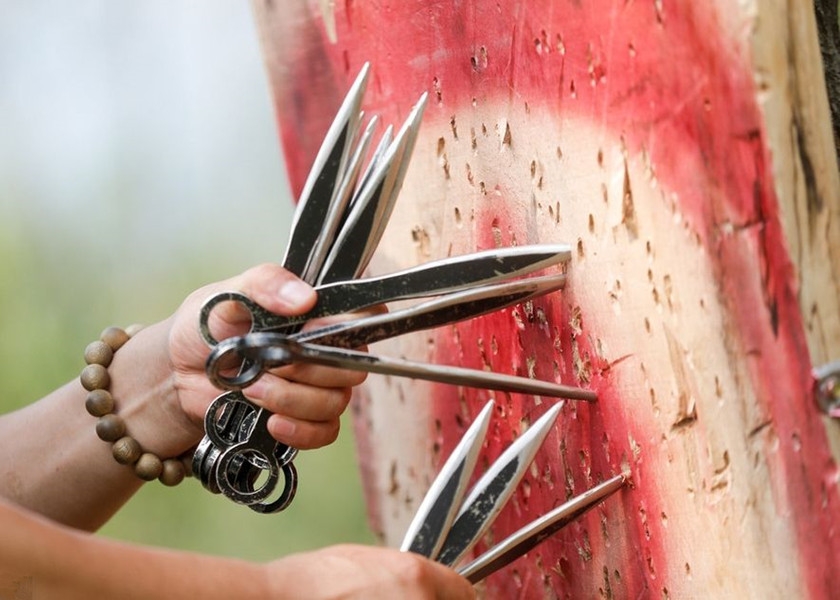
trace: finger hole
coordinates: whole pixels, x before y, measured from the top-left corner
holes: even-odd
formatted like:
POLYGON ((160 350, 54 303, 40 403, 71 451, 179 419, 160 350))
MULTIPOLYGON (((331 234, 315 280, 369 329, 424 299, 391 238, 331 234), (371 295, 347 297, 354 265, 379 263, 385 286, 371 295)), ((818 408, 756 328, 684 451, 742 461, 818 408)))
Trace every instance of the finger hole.
POLYGON ((238 292, 220 292, 207 300, 202 307, 200 313, 200 328, 202 336, 209 345, 214 346, 221 340, 236 335, 246 334, 253 327, 253 314, 246 297, 238 292))

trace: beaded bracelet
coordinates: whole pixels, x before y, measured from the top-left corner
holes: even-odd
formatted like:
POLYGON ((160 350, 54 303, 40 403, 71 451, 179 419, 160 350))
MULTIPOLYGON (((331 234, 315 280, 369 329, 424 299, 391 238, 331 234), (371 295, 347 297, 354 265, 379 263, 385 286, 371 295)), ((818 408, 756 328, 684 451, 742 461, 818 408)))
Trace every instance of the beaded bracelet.
POLYGON ((80 379, 82 386, 89 392, 85 404, 87 412, 98 419, 96 426, 96 433, 101 440, 112 443, 112 454, 118 463, 132 467, 135 474, 144 481, 160 480, 164 485, 173 486, 179 484, 189 473, 183 461, 176 458, 163 460, 151 452, 144 452, 137 440, 127 434, 125 419, 114 413, 117 404, 108 389, 110 385, 110 377, 107 369, 111 362, 116 351, 129 340, 131 336, 141 329, 138 325, 125 329, 115 327, 105 328, 99 339, 86 346, 84 357, 87 365, 81 372, 80 379))

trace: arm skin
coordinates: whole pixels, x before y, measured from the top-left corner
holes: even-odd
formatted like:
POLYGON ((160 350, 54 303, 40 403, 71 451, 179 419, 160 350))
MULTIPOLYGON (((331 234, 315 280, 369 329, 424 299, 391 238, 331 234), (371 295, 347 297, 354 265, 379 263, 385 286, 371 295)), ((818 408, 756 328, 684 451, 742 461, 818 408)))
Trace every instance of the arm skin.
MULTIPOLYGON (((35 598, 61 597, 180 598, 327 598, 332 597, 471 598, 472 587, 453 571, 423 558, 391 549, 338 546, 262 564, 120 543, 89 534, 101 526, 138 490, 142 482, 111 457, 110 446, 95 435, 95 419, 84 410, 86 392, 76 379, 31 405, 0 418, 0 597, 14 587, 31 586, 35 598)), ((239 290, 269 310, 286 315, 304 314, 315 302, 315 292, 277 265, 261 265, 229 280, 200 289, 189 296, 172 316, 141 331, 117 351, 109 368, 112 394, 132 436, 146 449, 163 458, 178 456, 194 446, 203 436, 203 412, 219 392, 208 381, 203 368, 209 350, 198 334, 199 307, 207 297, 221 290, 239 290)), ((340 416, 349 401, 351 387, 362 382, 365 374, 307 365, 292 365, 267 374, 244 392, 251 399, 274 413, 267 426, 277 440, 302 449, 322 447, 337 438, 340 416)), ((242 309, 231 303, 217 307, 211 328, 218 339, 246 331, 250 321, 242 309)))
POLYGON ((151 548, 112 541, 60 525, 0 500, 0 598, 21 597, 36 600, 59 598, 63 600, 98 598, 119 598, 127 600, 185 600, 315 599, 345 598, 384 599, 467 599, 475 597, 472 586, 452 570, 417 555, 396 550, 347 545, 331 547, 314 552, 294 555, 265 564, 261 564, 194 553, 151 548))

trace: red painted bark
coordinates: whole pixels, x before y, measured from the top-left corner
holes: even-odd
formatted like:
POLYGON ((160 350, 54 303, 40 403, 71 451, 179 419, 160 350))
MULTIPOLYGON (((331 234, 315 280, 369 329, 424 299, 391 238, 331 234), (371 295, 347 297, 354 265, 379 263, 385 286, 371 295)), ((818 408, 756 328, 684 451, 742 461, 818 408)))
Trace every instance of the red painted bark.
MULTIPOLYGON (((302 5, 293 19, 258 5, 291 182, 299 191, 318 141, 342 93, 365 60, 374 66, 365 109, 399 123, 422 90, 432 94, 423 129, 404 196, 422 205, 423 222, 410 224, 418 259, 518 243, 566 242, 576 247, 568 290, 553 297, 434 333, 426 357, 436 362, 511 372, 588 386, 600 394, 597 406, 568 404, 524 486, 493 529, 496 539, 623 467, 632 471, 633 487, 486 583, 485 593, 492 597, 595 596, 681 595, 696 592, 763 592, 760 570, 784 570, 785 592, 830 598, 840 544, 837 472, 829 437, 812 398, 812 362, 799 299, 799 280, 776 191, 766 121, 748 31, 752 21, 727 4, 545 0, 502 3, 348 2, 335 8, 336 41, 329 40, 323 23, 302 5), (755 549, 755 556, 742 559, 759 573, 715 572, 727 561, 701 556, 722 551, 726 539, 683 539, 704 529, 692 522, 692 506, 755 549), (717 368, 732 364, 728 372, 702 370, 705 349, 685 337, 681 319, 695 320, 694 331, 706 316, 718 356, 707 360, 717 368), (745 425, 741 439, 716 421, 737 413, 745 425), (766 543, 785 543, 791 548, 766 550, 771 561, 788 559, 796 564, 758 564, 766 543), (699 299, 693 294, 680 267, 697 269, 699 299), (755 530, 774 516, 785 524, 768 533, 755 530), (574 173, 575 153, 588 153, 586 171, 574 173), (641 286, 650 290, 644 307, 630 290, 641 286), (284 56, 293 77, 275 72, 284 56), (295 50, 277 52, 278 39, 295 50), (773 499, 761 499, 765 483, 773 499), (651 364, 664 355, 670 364, 651 364)), ((399 391, 420 396, 430 408, 413 427, 424 427, 436 462, 445 457, 487 396, 487 392, 406 385, 399 391)), ((484 456, 492 458, 543 408, 530 397, 502 397, 484 456)), ((360 415, 360 449, 366 469, 372 518, 386 533, 396 519, 383 508, 383 491, 375 488, 377 440, 360 415)), ((404 248, 386 240, 380 267, 402 263, 404 248)), ((393 417, 407 409, 394 401, 393 417)))

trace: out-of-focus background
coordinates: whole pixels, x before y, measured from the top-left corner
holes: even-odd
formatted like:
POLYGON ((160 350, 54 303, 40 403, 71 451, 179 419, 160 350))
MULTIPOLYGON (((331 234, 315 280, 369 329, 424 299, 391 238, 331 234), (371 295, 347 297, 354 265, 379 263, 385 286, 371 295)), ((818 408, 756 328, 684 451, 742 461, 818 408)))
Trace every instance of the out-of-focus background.
MULTIPOLYGON (((4 412, 26 405, 79 374, 84 347, 110 324, 150 323, 169 315, 188 292, 208 282, 225 278, 261 261, 281 261, 288 233, 292 203, 284 173, 268 87, 253 18, 247 0, 150 0, 139 2, 17 0, 3 3, 0 25, 0 385, 0 409, 4 412)), ((297 463, 301 478, 298 497, 289 509, 276 515, 260 515, 205 491, 195 479, 173 489, 149 483, 100 534, 131 541, 262 560, 338 542, 370 542, 355 459, 351 424, 346 419, 338 442, 328 448, 302 453, 297 463)), ((63 443, 56 438, 44 451, 63 443)))

